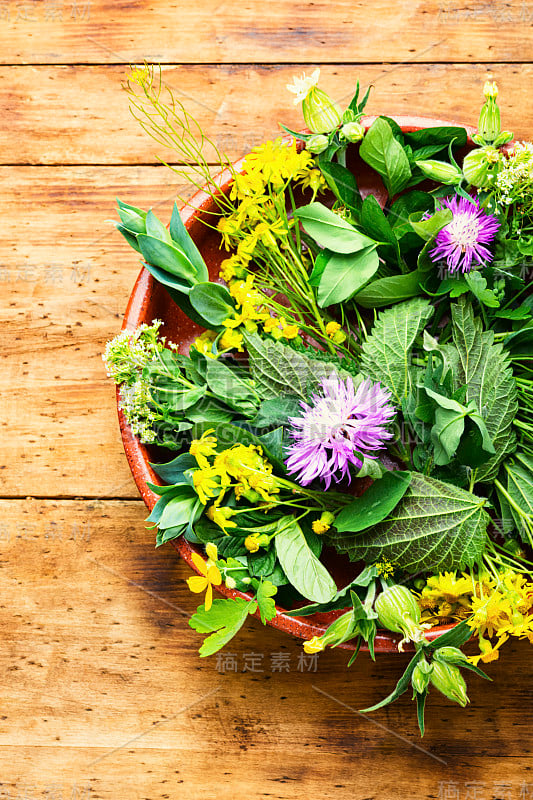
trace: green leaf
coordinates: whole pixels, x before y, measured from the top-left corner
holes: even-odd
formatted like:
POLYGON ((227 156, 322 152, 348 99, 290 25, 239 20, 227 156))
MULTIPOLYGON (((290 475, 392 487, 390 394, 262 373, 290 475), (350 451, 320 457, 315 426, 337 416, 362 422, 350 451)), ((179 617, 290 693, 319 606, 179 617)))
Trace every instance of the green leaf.
POLYGON ((425 709, 425 705, 428 692, 427 689, 423 692, 416 694, 417 712, 417 717, 420 733, 423 738, 425 729, 424 713, 425 709))
POLYGON ((326 568, 313 553, 300 526, 293 517, 287 516, 281 519, 278 524, 279 528, 275 538, 276 553, 282 568, 290 582, 300 594, 312 601, 322 603, 331 601, 337 592, 336 584, 326 568))
POLYGON ((293 395, 280 395, 275 398, 264 400, 260 403, 257 415, 250 421, 250 425, 255 428, 260 428, 283 425, 287 425, 289 416, 299 416, 302 410, 300 404, 300 399, 293 395))
POLYGON ((479 271, 471 271, 470 273, 466 272, 464 278, 470 290, 483 305, 492 308, 498 308, 500 305, 499 301, 493 291, 487 288, 487 280, 483 277, 479 271))
POLYGON ((185 453, 178 456, 169 462, 160 464, 156 463, 149 463, 159 477, 169 484, 175 484, 181 481, 186 470, 198 467, 195 457, 187 453, 185 453))
POLYGON ((381 701, 369 708, 361 709, 361 713, 368 713, 379 709, 393 702, 401 696, 406 691, 409 686, 414 669, 416 665, 423 655, 423 651, 421 648, 413 657, 409 663, 404 673, 398 682, 393 692, 381 701))
POLYGON ((425 241, 432 241, 439 231, 451 222, 453 215, 450 209, 445 208, 437 210, 429 219, 424 219, 424 212, 416 212, 409 217, 410 224, 414 231, 425 241))
POLYGON ((392 471, 386 473, 381 479, 374 481, 368 489, 359 497, 354 500, 337 515, 334 525, 338 532, 358 532, 378 523, 385 519, 403 497, 409 486, 411 479, 411 472, 392 471))
POLYGON ((352 594, 352 590, 358 587, 367 587, 378 575, 376 567, 372 566, 366 566, 356 578, 336 593, 332 600, 325 603, 314 603, 289 611, 284 612, 289 616, 308 616, 317 613, 325 613, 334 610, 346 608, 350 603, 350 598, 352 594))
POLYGON ((354 299, 357 304, 365 308, 379 308, 400 302, 422 294, 421 284, 426 277, 419 269, 406 274, 389 276, 372 281, 355 295, 354 299))
POLYGON ((388 219, 394 230, 396 236, 399 240, 406 234, 413 231, 408 217, 416 212, 424 213, 434 209, 434 200, 428 193, 414 190, 399 197, 392 205, 389 210, 388 219))
POLYGON ((479 561, 486 543, 486 530, 490 519, 483 507, 486 501, 458 487, 412 472, 411 483, 406 493, 391 515, 381 523, 365 532, 353 535, 345 534, 329 537, 339 552, 346 552, 352 561, 363 560, 367 563, 375 563, 385 557, 408 572, 455 570, 479 561))
POLYGON ((453 339, 459 355, 459 360, 454 373, 454 389, 467 386, 467 400, 474 402, 484 421, 496 454, 477 469, 476 480, 485 482, 494 479, 498 472, 501 461, 516 448, 516 436, 513 429, 513 422, 518 409, 517 388, 508 356, 501 343, 494 344, 494 331, 483 331, 481 320, 475 317, 470 303, 462 296, 457 303, 452 305, 453 339))
POLYGON ((445 149, 452 141, 454 147, 461 147, 465 145, 467 141, 467 133, 465 128, 457 126, 435 126, 421 129, 404 134, 406 142, 417 148, 431 146, 440 146, 440 149, 445 149))
POLYGON ((235 308, 235 304, 228 290, 222 285, 209 282, 204 282, 195 284, 189 294, 189 299, 192 305, 207 325, 216 327, 221 326, 225 319, 233 315, 235 308))
POLYGON ((218 359, 208 359, 206 380, 210 390, 218 397, 237 410, 241 410, 243 414, 254 414, 258 406, 258 399, 249 379, 241 378, 237 371, 232 369, 218 359))
MULTIPOLYGON (((507 492, 514 503, 526 514, 533 520, 533 473, 529 467, 516 463, 509 464, 505 463, 505 468, 507 476, 507 492)), ((516 527, 524 543, 530 543, 530 533, 526 528, 525 521, 509 502, 509 508, 515 522, 516 527)))
POLYGON ((363 234, 347 221, 319 202, 315 202, 296 210, 294 215, 301 223, 305 231, 321 246, 329 249, 335 253, 352 253, 371 246, 375 246, 376 242, 363 234))
POLYGON ((416 338, 433 313, 433 309, 425 299, 416 298, 396 305, 381 312, 362 348, 361 373, 375 381, 380 381, 391 390, 396 401, 401 405, 402 398, 407 396, 411 391, 413 382, 410 364, 410 354, 416 338))
POLYGON ((326 162, 322 161, 318 164, 330 188, 338 200, 344 205, 353 210, 358 211, 361 207, 362 199, 353 173, 345 167, 335 162, 326 162))
POLYGON ((268 621, 276 617, 276 611, 275 602, 272 598, 277 594, 277 587, 272 584, 270 580, 262 580, 258 586, 255 598, 257 602, 261 620, 264 624, 268 621))
POLYGON ((365 199, 362 205, 361 214, 361 223, 367 234, 380 241, 383 245, 392 247, 395 260, 399 263, 401 259, 398 240, 389 220, 385 215, 380 205, 373 194, 369 194, 365 199))
POLYGON ((441 635, 427 644, 426 647, 432 651, 444 646, 451 646, 459 648, 471 638, 473 633, 472 629, 468 624, 466 620, 464 620, 457 624, 449 631, 441 635))
POLYGON ((182 280, 194 284, 197 280, 196 271, 192 264, 181 251, 166 242, 152 236, 145 234, 139 234, 137 240, 146 261, 155 266, 163 269, 178 277, 182 280))
POLYGON ((221 649, 241 628, 249 614, 254 614, 258 604, 252 601, 247 601, 241 598, 235 599, 214 599, 210 611, 205 611, 205 606, 201 605, 188 622, 191 627, 201 633, 212 633, 204 641, 199 650, 201 657, 209 656, 221 649))
POLYGON ((169 229, 170 236, 177 246, 185 255, 196 271, 196 276, 198 281, 205 282, 209 280, 209 275, 208 270, 203 258, 187 230, 182 220, 176 202, 173 208, 169 229))
POLYGON ((288 346, 272 340, 264 340, 256 334, 245 334, 245 341, 249 356, 251 373, 254 380, 257 393, 264 399, 275 399, 281 394, 292 394, 303 400, 307 400, 309 394, 318 384, 322 379, 327 378, 334 374, 344 378, 349 375, 332 363, 311 358, 305 354, 294 350, 288 346))
POLYGON ((318 291, 318 304, 321 308, 340 303, 350 298, 369 281, 376 272, 379 266, 379 258, 374 244, 355 253, 345 254, 334 254, 328 259, 321 276, 318 291))
POLYGON ((394 196, 406 186, 411 176, 411 171, 408 158, 402 146, 394 137, 390 124, 382 118, 378 118, 373 123, 364 138, 359 151, 361 158, 382 176, 385 186, 390 196, 394 196))
POLYGON ((171 237, 166 227, 155 215, 151 209, 147 213, 145 219, 146 234, 153 237, 168 243, 171 244, 171 237))
POLYGON ((196 504, 198 499, 196 494, 192 488, 184 485, 182 494, 177 496, 172 497, 164 509, 158 524, 159 529, 164 529, 188 524, 193 509, 196 504))

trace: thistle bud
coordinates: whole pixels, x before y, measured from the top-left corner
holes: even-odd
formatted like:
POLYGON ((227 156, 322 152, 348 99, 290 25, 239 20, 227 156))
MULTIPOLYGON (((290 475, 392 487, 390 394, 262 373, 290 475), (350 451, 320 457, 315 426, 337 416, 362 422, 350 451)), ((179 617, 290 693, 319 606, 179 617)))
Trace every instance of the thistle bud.
POLYGON ((381 593, 376 599, 374 606, 381 624, 386 628, 395 632, 404 634, 404 638, 399 645, 399 650, 402 650, 403 644, 409 641, 420 642, 424 637, 424 629, 420 623, 421 612, 415 597, 404 585, 394 585, 381 593))
POLYGON ((327 93, 320 89, 316 85, 311 87, 308 93, 302 102, 302 108, 304 119, 308 128, 314 133, 319 134, 329 133, 335 130, 342 122, 342 118, 340 110, 327 93))
POLYGON ((356 143, 360 141, 364 138, 365 132, 365 128, 361 123, 353 121, 345 123, 341 129, 341 133, 343 138, 352 143, 356 143))
POLYGON ((320 154, 328 147, 329 141, 328 137, 322 134, 314 134, 307 139, 306 144, 306 149, 313 154, 320 154))
POLYGON ((460 664, 468 661, 467 657, 459 648, 451 646, 444 646, 437 649, 434 653, 434 658, 438 661, 445 662, 449 664, 460 664))
POLYGON ((451 664, 438 661, 433 661, 433 670, 430 677, 430 682, 445 696, 451 700, 465 707, 469 700, 466 693, 466 684, 458 668, 451 664))
POLYGON ((442 162, 435 160, 422 160, 415 163, 425 176, 433 180, 438 181, 446 185, 456 185, 460 183, 463 177, 463 173, 453 165, 446 162, 442 162))
POLYGON ((470 185, 480 188, 487 187, 492 181, 494 174, 494 165, 498 162, 499 156, 498 152, 494 146, 490 145, 474 150, 467 154, 463 161, 463 175, 470 185))

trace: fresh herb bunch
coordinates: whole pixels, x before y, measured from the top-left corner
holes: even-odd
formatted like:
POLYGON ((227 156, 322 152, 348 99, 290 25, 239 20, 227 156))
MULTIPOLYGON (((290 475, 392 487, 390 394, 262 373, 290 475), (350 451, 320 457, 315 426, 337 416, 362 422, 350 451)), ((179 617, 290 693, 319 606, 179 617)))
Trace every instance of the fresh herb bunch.
POLYGON ((477 664, 494 660, 509 636, 533 640, 533 564, 528 560, 533 546, 533 383, 531 378, 533 221, 533 144, 510 143, 513 135, 501 130, 496 85, 487 82, 473 147, 463 127, 431 127, 405 133, 392 118, 381 116, 365 126, 363 114, 370 93, 357 91, 344 112, 318 86, 319 70, 288 87, 302 106, 308 131, 256 147, 237 172, 148 66, 133 72, 127 85, 135 117, 160 143, 174 148, 184 164, 195 162, 193 183, 212 196, 215 211, 206 218, 228 253, 217 280, 211 280, 204 259, 187 232, 175 204, 168 229, 153 213, 118 201, 119 230, 187 316, 205 329, 186 354, 160 336, 161 321, 118 336, 105 349, 109 374, 120 386, 120 405, 133 433, 143 441, 177 451, 175 459, 152 465, 163 484, 149 487, 160 496, 148 519, 158 545, 181 536, 198 547, 193 557, 198 574, 188 580, 191 591, 206 594, 190 625, 206 636, 200 655, 216 653, 256 611, 265 624, 284 608, 293 617, 335 611, 337 616, 323 635, 303 643, 309 654, 353 640, 356 653, 363 642, 373 655, 377 625, 401 635, 400 650, 407 642, 416 652, 394 691, 376 709, 412 687, 423 734, 425 698, 432 686, 463 706, 468 702, 462 668, 486 677, 477 664), (320 557, 325 542, 354 563, 352 582, 339 589, 320 557), (389 197, 384 205, 359 191, 355 154, 377 173, 389 197), (221 192, 208 167, 212 153, 233 178, 228 193, 221 192), (213 600, 213 587, 223 585, 248 595, 213 600), (476 633, 480 653, 467 656, 460 649, 476 633), (433 639, 429 633, 434 625, 456 623, 450 631, 433 639), (353 496, 354 480, 372 478, 364 494, 353 496))

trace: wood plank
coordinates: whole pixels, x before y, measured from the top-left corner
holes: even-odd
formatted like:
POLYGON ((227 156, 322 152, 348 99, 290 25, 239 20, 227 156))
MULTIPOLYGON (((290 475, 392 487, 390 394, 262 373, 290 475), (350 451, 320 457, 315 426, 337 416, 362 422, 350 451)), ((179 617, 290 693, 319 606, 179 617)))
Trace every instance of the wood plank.
POLYGON ((139 269, 139 259, 116 232, 109 220, 114 216, 114 199, 117 195, 143 208, 152 205, 164 220, 169 218, 176 190, 187 191, 187 187, 178 187, 175 174, 165 167, 101 168, 25 168, 0 168, 0 183, 4 200, 4 237, 13 244, 5 250, 0 268, 3 326, 1 359, 3 379, 0 393, 3 413, 0 453, 3 496, 138 496, 122 448, 116 416, 114 388, 106 376, 101 356, 106 341, 119 332, 124 310, 139 269))
MULTIPOLYGON (((0 69, 0 108, 3 124, 0 134, 0 164, 156 164, 156 155, 175 161, 177 157, 154 143, 131 117, 121 83, 126 73, 125 66, 14 67, 0 69)), ((367 108, 370 113, 426 115, 475 125, 482 98, 482 86, 487 77, 494 77, 499 82, 503 124, 522 138, 531 138, 533 130, 533 109, 529 100, 529 87, 533 80, 533 64, 487 65, 477 63, 464 65, 379 65, 327 66, 323 68, 321 84, 340 102, 347 104, 357 79, 365 86, 372 83, 375 87, 367 108)), ((278 135, 280 120, 293 127, 303 127, 300 109, 294 105, 285 87, 301 67, 241 66, 185 66, 164 68, 164 78, 214 141, 233 158, 239 157, 263 140, 278 135)))
POLYGON ((316 672, 298 670, 299 642, 250 619, 229 648, 238 670, 223 672, 215 659, 198 659, 198 636, 186 623, 197 599, 190 594, 183 580, 191 573, 168 546, 154 550, 152 534, 143 530, 144 508, 140 501, 0 501, 0 620, 4 643, 0 656, 3 690, 0 736, 1 787, 6 798, 50 798, 52 785, 61 798, 184 798, 188 800, 235 797, 236 788, 246 797, 293 798, 295 793, 329 799, 469 797, 476 785, 478 798, 527 798, 532 790, 529 694, 532 673, 527 642, 504 647, 501 661, 487 666, 495 682, 489 685, 472 675, 468 681, 472 704, 464 711, 433 692, 428 704, 426 737, 419 741, 411 698, 406 694, 397 703, 366 718, 352 711, 390 691, 407 657, 379 654, 375 664, 363 653, 348 671, 345 652, 331 651, 319 656, 316 672), (272 657, 282 652, 289 661, 289 673, 272 670, 272 657), (263 672, 242 671, 255 652, 263 672))
POLYGON ((392 61, 520 61, 531 50, 533 17, 530 3, 514 0, 488 3, 484 0, 473 0, 467 6, 460 0, 421 0, 391 4, 388 0, 374 0, 371 10, 362 0, 338 0, 333 5, 325 0, 270 0, 267 13, 262 0, 250 0, 243 4, 205 0, 200 3, 171 3, 160 0, 129 2, 121 0, 47 0, 37 3, 2 0, 0 11, 2 20, 0 53, 3 63, 126 63, 145 58, 150 61, 195 63, 202 62, 289 62, 352 61, 379 62, 385 57, 392 61))

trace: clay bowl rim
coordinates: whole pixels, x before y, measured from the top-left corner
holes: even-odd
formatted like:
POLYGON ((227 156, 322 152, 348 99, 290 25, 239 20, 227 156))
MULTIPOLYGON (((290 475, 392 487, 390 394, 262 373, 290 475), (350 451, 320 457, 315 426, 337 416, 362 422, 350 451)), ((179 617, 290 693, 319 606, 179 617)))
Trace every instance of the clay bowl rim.
MULTIPOLYGON (((117 408, 122 442, 133 477, 147 508, 151 511, 158 499, 158 495, 148 488, 147 482, 160 485, 161 481, 150 466, 147 449, 132 433, 118 404, 118 390, 117 386, 117 408)), ((143 322, 152 322, 145 317, 150 296, 157 286, 157 282, 146 269, 142 267, 128 301, 121 330, 133 330, 143 322)), ((276 605, 277 616, 266 624, 304 640, 322 635, 327 625, 310 621, 313 617, 293 617, 286 614, 286 610, 276 605)), ((453 126, 463 127, 467 131, 468 144, 472 144, 471 137, 475 131, 473 127, 430 117, 391 115, 404 132, 412 132, 426 127, 453 126)), ((200 188, 193 196, 187 205, 180 212, 185 226, 191 233, 198 224, 203 212, 209 211, 212 204, 211 196, 200 188)), ((378 630, 375 640, 375 652, 397 653, 400 636, 388 631, 378 630)), ((191 569, 198 573, 192 559, 192 553, 197 552, 203 555, 202 551, 181 537, 170 542, 174 548, 191 569)), ((218 173, 214 178, 214 182, 223 193, 228 190, 232 176, 231 170, 227 169, 218 173)), ((216 589, 223 597, 250 599, 251 595, 237 590, 228 589, 223 584, 216 589)), ((450 624, 432 627, 427 633, 427 639, 432 640, 456 627, 450 624)), ((378 115, 363 117, 362 123, 367 130, 378 115)), ((234 163, 233 168, 238 172, 242 167, 245 156, 234 163)), ((349 642, 339 647, 354 651, 354 645, 349 642)), ((283 137, 289 141, 293 137, 283 137)), ((364 645, 361 650, 369 650, 364 645)), ((254 616, 260 618, 257 611, 254 616)))

